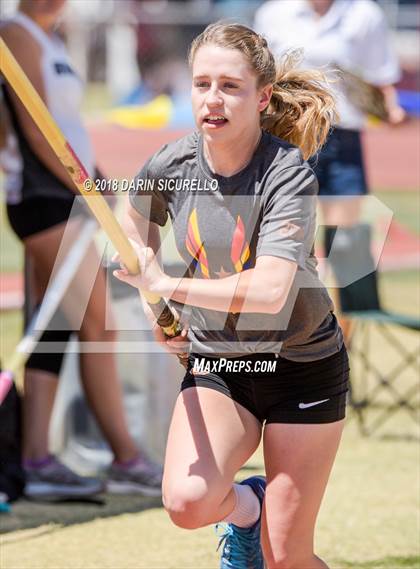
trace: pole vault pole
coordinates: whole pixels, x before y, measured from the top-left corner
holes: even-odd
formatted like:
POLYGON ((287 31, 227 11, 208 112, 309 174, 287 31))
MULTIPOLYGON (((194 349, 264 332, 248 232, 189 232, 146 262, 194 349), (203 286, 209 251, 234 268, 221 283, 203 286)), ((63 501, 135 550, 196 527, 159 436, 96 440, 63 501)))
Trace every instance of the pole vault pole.
MULTIPOLYGON (((94 181, 89 175, 70 145, 58 127, 45 105, 3 40, 0 37, 0 71, 15 92, 34 121, 67 171, 79 192, 86 198, 86 202, 96 219, 111 241, 120 255, 122 261, 131 274, 139 274, 139 265, 137 255, 105 199, 97 190, 94 181)), ((159 325, 168 337, 173 337, 179 334, 181 330, 180 324, 164 300, 156 294, 141 291, 151 307, 159 325)))
MULTIPOLYGON (((0 71, 16 94, 67 171, 77 189, 81 193, 94 216, 111 241, 118 252, 122 261, 131 274, 139 274, 139 264, 137 256, 130 242, 124 233, 121 226, 103 196, 98 192, 94 181, 89 175, 72 148, 55 122, 42 100, 10 51, 2 38, 0 38, 0 71)), ((176 318, 164 299, 155 294, 141 291, 157 319, 157 323, 162 329, 166 336, 173 337, 179 335, 182 329, 180 322, 176 318)), ((29 347, 34 347, 33 336, 33 329, 22 340, 0 377, 0 405, 7 394, 13 381, 13 376, 25 362, 28 355, 29 347)), ((34 320, 34 326, 39 327, 34 320)))

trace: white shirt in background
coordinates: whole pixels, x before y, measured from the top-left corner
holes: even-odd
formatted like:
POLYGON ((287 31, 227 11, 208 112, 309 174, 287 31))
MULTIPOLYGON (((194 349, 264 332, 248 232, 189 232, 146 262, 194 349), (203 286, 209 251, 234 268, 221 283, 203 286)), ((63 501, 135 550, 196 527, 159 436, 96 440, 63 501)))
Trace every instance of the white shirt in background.
MULTIPOLYGON (((337 65, 356 74, 366 81, 378 86, 390 85, 396 83, 400 77, 399 65, 391 43, 385 18, 379 6, 372 0, 335 0, 326 14, 320 18, 312 9, 310 3, 305 0, 272 0, 264 3, 256 12, 254 28, 266 38, 273 53, 278 58, 290 49, 304 49, 302 66, 306 68, 333 68, 337 65)), ((341 128, 360 130, 364 127, 366 116, 345 97, 342 83, 339 81, 332 84, 331 88, 336 96, 341 128)))

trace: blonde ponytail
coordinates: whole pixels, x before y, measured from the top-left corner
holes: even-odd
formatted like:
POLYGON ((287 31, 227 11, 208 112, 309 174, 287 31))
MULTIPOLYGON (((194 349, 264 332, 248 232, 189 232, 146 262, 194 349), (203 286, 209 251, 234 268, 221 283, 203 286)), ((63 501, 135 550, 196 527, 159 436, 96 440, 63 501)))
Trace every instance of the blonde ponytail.
POLYGON ((285 55, 278 66, 276 80, 273 86, 273 94, 269 106, 261 116, 261 124, 264 129, 281 138, 299 147, 305 160, 314 155, 324 144, 332 126, 338 119, 334 98, 326 87, 328 80, 325 74, 320 71, 299 69, 297 66, 301 58, 301 51, 295 51, 285 55))

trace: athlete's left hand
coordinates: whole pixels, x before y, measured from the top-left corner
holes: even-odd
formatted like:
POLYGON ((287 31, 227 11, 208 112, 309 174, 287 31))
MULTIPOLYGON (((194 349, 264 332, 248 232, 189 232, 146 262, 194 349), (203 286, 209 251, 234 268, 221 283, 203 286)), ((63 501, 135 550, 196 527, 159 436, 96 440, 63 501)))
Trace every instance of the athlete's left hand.
POLYGON ((116 254, 112 260, 120 263, 121 269, 113 271, 113 275, 120 280, 134 287, 146 292, 152 292, 159 295, 168 288, 165 284, 169 281, 170 277, 164 273, 159 264, 153 251, 150 247, 141 247, 131 239, 130 241, 139 259, 140 274, 132 275, 124 265, 121 260, 119 254, 116 254))

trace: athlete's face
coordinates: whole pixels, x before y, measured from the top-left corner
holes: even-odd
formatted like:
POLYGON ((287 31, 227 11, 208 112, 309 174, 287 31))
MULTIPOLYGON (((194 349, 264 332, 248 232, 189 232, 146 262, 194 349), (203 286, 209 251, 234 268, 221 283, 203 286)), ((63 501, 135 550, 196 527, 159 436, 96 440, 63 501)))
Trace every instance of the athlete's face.
POLYGON ((193 80, 192 87, 192 103, 194 116, 197 126, 208 142, 216 141, 239 140, 248 133, 257 131, 260 127, 260 113, 268 106, 272 91, 272 86, 257 88, 257 78, 243 54, 238 50, 220 47, 211 44, 200 47, 194 57, 192 69, 193 80))

